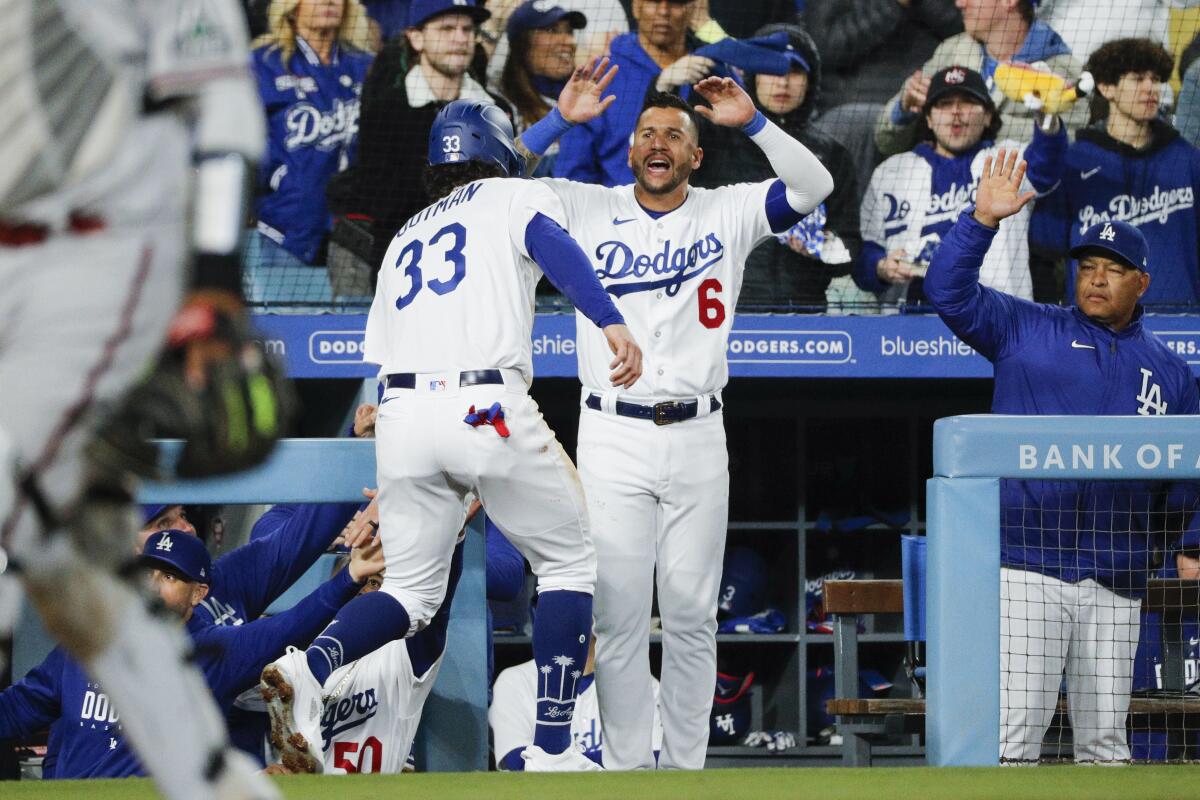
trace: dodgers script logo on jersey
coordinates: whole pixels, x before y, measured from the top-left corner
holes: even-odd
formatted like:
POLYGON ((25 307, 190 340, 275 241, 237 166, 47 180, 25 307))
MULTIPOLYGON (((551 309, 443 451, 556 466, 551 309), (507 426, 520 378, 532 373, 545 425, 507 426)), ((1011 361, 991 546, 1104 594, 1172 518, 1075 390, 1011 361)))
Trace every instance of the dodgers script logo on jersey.
POLYGON ((1096 223, 1115 220, 1124 221, 1136 226, 1156 221, 1164 225, 1171 214, 1193 208, 1194 204, 1194 191, 1192 186, 1181 187, 1164 190, 1156 184, 1148 195, 1140 196, 1129 194, 1116 195, 1109 202, 1107 210, 1099 210, 1090 204, 1083 207, 1078 214, 1079 226, 1078 231, 1080 236, 1096 223))
POLYGON ((298 103, 288 110, 285 120, 286 129, 285 148, 291 151, 304 147, 312 147, 325 152, 353 142, 358 133, 361 101, 357 98, 347 101, 334 98, 332 110, 324 112, 311 103, 298 103))
POLYGON ((642 253, 636 255, 630 246, 619 240, 604 241, 596 247, 595 256, 603 265, 595 271, 600 279, 619 280, 630 277, 643 278, 652 273, 668 277, 644 281, 632 281, 606 286, 606 290, 615 297, 637 292, 649 291, 664 287, 669 296, 677 295, 683 283, 697 277, 722 260, 726 248, 715 233, 709 233, 687 247, 673 247, 669 240, 663 243, 662 250, 652 256, 642 253))
POLYGON ((355 693, 351 696, 336 701, 332 700, 326 702, 321 719, 322 739, 322 751, 328 750, 333 738, 345 732, 362 726, 378 713, 379 704, 375 689, 371 688, 355 693))

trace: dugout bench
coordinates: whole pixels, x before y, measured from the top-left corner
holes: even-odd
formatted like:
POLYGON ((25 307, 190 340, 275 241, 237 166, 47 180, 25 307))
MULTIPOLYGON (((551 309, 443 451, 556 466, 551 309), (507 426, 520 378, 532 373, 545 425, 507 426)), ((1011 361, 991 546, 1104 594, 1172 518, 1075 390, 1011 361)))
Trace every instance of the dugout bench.
MULTIPOLYGON (((843 580, 824 583, 824 609, 833 621, 835 684, 835 697, 826 702, 826 710, 836 718, 838 732, 843 735, 843 766, 871 766, 875 740, 907 733, 924 733, 925 698, 858 698, 858 616, 870 614, 903 614, 905 589, 903 580, 843 580)), ((1143 610, 1161 614, 1163 657, 1163 692, 1150 696, 1132 696, 1129 713, 1139 728, 1167 731, 1170 745, 1178 747, 1186 730, 1200 728, 1200 695, 1185 694, 1183 618, 1200 613, 1200 580, 1151 579, 1143 610)), ((1065 699, 1059 701, 1058 713, 1068 712, 1065 699)))

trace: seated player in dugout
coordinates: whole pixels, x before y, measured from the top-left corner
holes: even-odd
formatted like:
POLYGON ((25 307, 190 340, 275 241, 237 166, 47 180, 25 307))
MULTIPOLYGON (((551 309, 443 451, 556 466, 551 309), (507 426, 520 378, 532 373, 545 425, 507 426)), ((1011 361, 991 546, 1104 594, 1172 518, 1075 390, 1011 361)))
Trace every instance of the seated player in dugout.
MULTIPOLYGON (((0 693, 0 739, 23 738, 50 726, 50 735, 43 767, 43 778, 64 779, 130 777, 144 774, 141 764, 126 743, 118 714, 101 685, 86 674, 81 665, 59 647, 17 683, 0 693)), ((237 626, 213 626, 189 631, 194 658, 221 710, 227 714, 239 692, 254 684, 262 669, 291 645, 307 643, 321 630, 341 605, 356 595, 365 581, 382 569, 382 548, 374 541, 353 551, 348 567, 283 614, 237 626)), ((168 530, 153 533, 146 539, 140 561, 150 571, 147 580, 166 613, 184 626, 207 595, 214 565, 204 543, 191 532, 168 530)))

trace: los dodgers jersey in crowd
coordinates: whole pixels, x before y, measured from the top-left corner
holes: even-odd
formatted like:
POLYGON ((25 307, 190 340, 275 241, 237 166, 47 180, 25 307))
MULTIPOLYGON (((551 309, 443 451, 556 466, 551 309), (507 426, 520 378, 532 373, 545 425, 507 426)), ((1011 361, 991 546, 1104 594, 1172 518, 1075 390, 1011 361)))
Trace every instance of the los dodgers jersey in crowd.
POLYGON ((532 377, 532 330, 535 286, 543 274, 526 249, 526 227, 538 212, 566 228, 562 205, 547 187, 532 180, 492 178, 463 185, 413 216, 402 226, 389 246, 379 273, 376 293, 367 321, 364 360, 381 365, 381 374, 505 368, 519 369, 528 383, 532 377), (492 250, 498 225, 507 229, 507 246, 492 250))
POLYGON ((324 685, 322 694, 325 699, 321 719, 321 743, 326 774, 369 773, 400 773, 405 765, 419 725, 422 710, 435 682, 442 662, 441 657, 420 677, 414 674, 406 640, 396 640, 361 658, 332 672, 324 685))
MULTIPOLYGON (((710 189, 690 187, 683 205, 661 216, 650 215, 635 199, 634 185, 611 188, 559 179, 543 179, 565 207, 568 230, 589 257, 603 286, 615 301, 643 350, 646 370, 636 384, 621 391, 621 396, 660 399, 692 397, 721 390, 728 381, 726 347, 747 257, 757 244, 774 234, 768 218, 768 192, 783 185, 775 180, 710 189)), ((603 334, 580 315, 576 315, 580 380, 585 388, 602 391, 608 388, 611 353, 603 334)))
MULTIPOLYGON (((531 660, 502 671, 495 681, 493 699, 488 715, 493 734, 493 749, 497 765, 513 750, 526 747, 534 742, 536 698, 553 694, 554 686, 545 691, 541 686, 547 679, 539 675, 535 662, 531 660)), ((593 675, 578 677, 578 689, 571 726, 571 734, 574 745, 596 763, 603 764, 603 740, 599 712, 599 707, 593 675)), ((652 735, 653 750, 656 754, 662 747, 663 729, 658 707, 660 687, 658 680, 653 679, 655 707, 652 735)), ((553 682, 557 683, 558 676, 552 675, 553 682)))
MULTIPOLYGON (((1032 240, 1062 253, 1080 242, 1084 230, 1099 222, 1118 220, 1137 226, 1147 240, 1152 281, 1141 301, 1147 305, 1200 303, 1200 206, 1196 205, 1195 191, 1200 182, 1200 152, 1166 124, 1154 123, 1152 143, 1138 151, 1093 128, 1081 130, 1067 152, 1062 186, 1037 204, 1032 240)), ((1067 297, 1072 300, 1071 282, 1068 276, 1067 297)))
MULTIPOLYGON (((978 268, 996 232, 974 220, 969 208, 945 237, 925 279, 924 291, 949 329, 995 365, 992 413, 1030 415, 1136 415, 1197 414, 1200 410, 1196 381, 1186 363, 1143 325, 1140 307, 1129 325, 1118 333, 1088 318, 1078 309, 1028 302, 979 285, 978 268)), ((1144 595, 1152 550, 1182 532, 1165 530, 1164 502, 1171 510, 1195 509, 1194 493, 1184 485, 1145 481, 1004 481, 1001 488, 1002 518, 1001 559, 1005 566, 1027 569, 1071 583, 1091 578, 1124 596, 1144 595)))
POLYGON ((362 82, 373 58, 368 54, 335 45, 328 64, 324 64, 304 39, 296 38, 296 51, 285 65, 280 49, 263 46, 252 51, 253 67, 268 120, 268 152, 259 169, 260 196, 255 206, 260 230, 302 260, 312 263, 330 223, 324 188, 330 177, 348 166, 354 154, 358 133, 362 82))

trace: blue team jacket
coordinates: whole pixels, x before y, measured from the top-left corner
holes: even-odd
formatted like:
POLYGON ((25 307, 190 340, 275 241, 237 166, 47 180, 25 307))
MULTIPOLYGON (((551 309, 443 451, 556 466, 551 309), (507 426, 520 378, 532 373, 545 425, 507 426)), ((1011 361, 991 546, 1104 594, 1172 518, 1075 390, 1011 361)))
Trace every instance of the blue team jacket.
POLYGON ((303 261, 313 264, 325 235, 330 228, 331 220, 325 197, 325 185, 331 176, 347 167, 355 152, 359 125, 361 85, 373 56, 350 48, 335 47, 329 64, 323 64, 305 40, 297 38, 297 49, 285 66, 279 48, 263 46, 252 51, 252 62, 267 119, 268 149, 260 168, 256 212, 262 230, 303 261))
MULTIPOLYGON (((1200 303, 1200 207, 1196 203, 1195 191, 1200 182, 1200 152, 1165 123, 1154 123, 1151 145, 1138 151, 1110 137, 1103 128, 1081 129, 1067 151, 1064 178, 1056 191, 1038 200, 1031 224, 1031 241, 1060 254, 1079 243, 1084 230, 1100 221, 1121 220, 1137 226, 1148 242, 1151 283, 1141 301, 1150 308, 1200 303)), ((1074 261, 1068 271, 1067 300, 1072 303, 1074 261)))
MULTIPOLYGON (((1142 308, 1137 310, 1134 322, 1118 334, 1094 322, 1077 309, 1031 303, 979 285, 979 267, 996 232, 972 219, 973 207, 963 212, 932 260, 924 284, 925 294, 946 325, 961 339, 994 364, 993 413, 1037 415, 1111 415, 1196 414, 1200 408, 1196 382, 1186 363, 1142 325, 1142 308)), ((1177 538, 1196 501, 1192 486, 1137 481, 1006 481, 1001 486, 1002 521, 1001 562, 1006 566, 1030 570, 1073 583, 1091 578, 1128 597, 1144 595, 1152 549, 1177 538), (1178 513, 1170 516, 1173 531, 1162 528, 1167 508, 1178 513)))
MULTIPOLYGON (((560 139, 559 152, 553 168, 553 176, 612 187, 632 183, 635 179, 627 163, 630 138, 646 97, 662 70, 640 45, 637 33, 632 32, 615 37, 610 46, 610 59, 620 68, 606 94, 616 95, 616 101, 605 113, 590 122, 574 126, 560 139)), ((724 64, 718 63, 711 75, 738 79, 724 64)), ((681 93, 686 99, 688 86, 681 93)))
MULTIPOLYGON (((51 730, 44 767, 44 777, 60 779, 142 775, 140 764, 125 743, 119 720, 101 686, 88 678, 82 667, 58 647, 20 681, 0 693, 0 739, 26 737, 51 724, 51 730)), ((227 710, 240 692, 256 684, 262 669, 282 654, 287 646, 307 646, 343 604, 356 595, 360 588, 344 569, 287 612, 240 626, 209 626, 200 631, 190 631, 197 663, 221 709, 227 710)))

